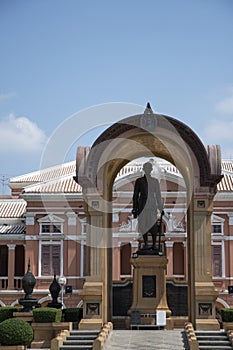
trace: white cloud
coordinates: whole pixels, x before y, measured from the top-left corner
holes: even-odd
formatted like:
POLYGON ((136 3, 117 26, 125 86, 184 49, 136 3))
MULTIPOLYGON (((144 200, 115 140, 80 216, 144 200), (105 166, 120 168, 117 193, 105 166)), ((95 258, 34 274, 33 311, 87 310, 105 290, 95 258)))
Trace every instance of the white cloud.
POLYGON ((221 146, 221 151, 222 159, 233 159, 233 146, 229 147, 231 146, 227 146, 223 148, 221 146))
POLYGON ((202 132, 200 132, 201 135, 205 145, 220 145, 221 148, 222 158, 226 159, 232 157, 233 153, 233 139, 232 135, 233 125, 233 119, 232 121, 226 120, 220 120, 214 119, 209 121, 208 126, 205 127, 202 132))
POLYGON ((16 96, 15 93, 11 92, 9 93, 0 93, 0 103, 10 99, 16 96))
POLYGON ((0 152, 3 153, 7 152, 22 153, 30 153, 40 151, 44 146, 46 141, 46 137, 43 131, 37 125, 37 124, 31 121, 26 117, 20 117, 16 118, 13 114, 10 114, 8 118, 0 121, 0 152))
POLYGON ((233 115, 233 87, 230 87, 229 90, 229 96, 228 96, 224 98, 216 104, 216 111, 226 115, 233 115))
POLYGON ((233 120, 231 121, 222 120, 218 120, 214 119, 216 120, 210 120, 208 125, 204 130, 203 134, 204 138, 212 142, 216 143, 216 141, 221 142, 233 142, 233 137, 232 133, 233 127, 233 120))

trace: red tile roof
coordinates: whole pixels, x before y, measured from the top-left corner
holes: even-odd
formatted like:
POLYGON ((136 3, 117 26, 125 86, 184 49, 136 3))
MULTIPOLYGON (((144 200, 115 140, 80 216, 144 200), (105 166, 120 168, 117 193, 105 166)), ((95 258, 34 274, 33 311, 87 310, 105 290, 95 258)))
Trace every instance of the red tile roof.
POLYGON ((25 234, 25 225, 0 225, 0 234, 25 234))
POLYGON ((9 185, 12 183, 35 183, 42 182, 59 178, 60 177, 68 175, 75 175, 76 169, 76 163, 77 162, 73 161, 71 162, 65 163, 61 165, 56 165, 56 166, 40 170, 23 175, 15 177, 10 179, 9 185))
POLYGON ((73 176, 66 176, 56 179, 57 180, 48 181, 33 185, 29 186, 26 186, 23 192, 24 193, 82 193, 82 187, 74 181, 73 176))
POLYGON ((22 217, 22 216, 26 211, 26 206, 27 204, 25 200, 21 199, 3 199, 5 200, 0 200, 0 218, 17 218, 22 217))

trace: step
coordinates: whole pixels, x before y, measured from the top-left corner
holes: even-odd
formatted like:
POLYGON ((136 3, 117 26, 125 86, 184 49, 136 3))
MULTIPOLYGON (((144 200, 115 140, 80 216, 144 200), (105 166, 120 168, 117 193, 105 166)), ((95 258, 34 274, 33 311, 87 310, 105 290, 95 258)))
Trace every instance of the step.
POLYGON ((197 336, 202 335, 207 335, 211 336, 220 335, 224 335, 225 337, 226 333, 225 331, 203 331, 197 330, 199 331, 195 331, 195 333, 197 336))
POLYGON ((93 340, 86 339, 84 340, 67 340, 63 342, 63 344, 64 346, 69 345, 93 345, 93 340))
POLYGON ((231 343, 227 340, 228 341, 214 341, 210 340, 206 341, 199 341, 199 338, 198 340, 199 346, 206 345, 213 347, 224 346, 229 346, 230 344, 231 343))
POLYGON ((228 337, 225 335, 219 335, 211 336, 211 337, 207 335, 202 335, 204 336, 197 336, 197 339, 200 340, 210 340, 208 339, 220 341, 223 340, 228 340, 228 337))
POLYGON ((98 335, 99 334, 94 334, 96 335, 88 335, 90 336, 82 335, 75 335, 67 336, 66 340, 84 340, 88 338, 88 339, 95 340, 98 335))
POLYGON ((199 346, 199 350, 232 350, 232 347, 230 346, 219 346, 215 347, 207 346, 199 346))
POLYGON ((69 333, 72 335, 91 335, 98 334, 101 332, 98 330, 73 330, 69 333))
POLYGON ((80 350, 91 350, 93 349, 93 345, 89 346, 91 345, 75 345, 71 346, 67 345, 66 346, 62 346, 58 349, 61 350, 77 350, 75 349, 80 350))

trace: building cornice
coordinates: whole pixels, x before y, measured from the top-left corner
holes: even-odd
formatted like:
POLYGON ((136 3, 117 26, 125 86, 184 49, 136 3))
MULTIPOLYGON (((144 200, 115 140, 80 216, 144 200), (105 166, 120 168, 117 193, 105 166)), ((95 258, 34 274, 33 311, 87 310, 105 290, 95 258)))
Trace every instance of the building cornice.
POLYGON ((22 198, 26 200, 27 201, 42 201, 44 200, 52 202, 61 201, 61 200, 65 201, 67 200, 72 201, 76 201, 83 200, 83 195, 84 194, 76 192, 78 193, 26 193, 22 194, 22 198))
POLYGON ((24 241, 26 239, 26 235, 22 234, 0 234, 0 241, 10 241, 8 242, 17 241, 24 241))

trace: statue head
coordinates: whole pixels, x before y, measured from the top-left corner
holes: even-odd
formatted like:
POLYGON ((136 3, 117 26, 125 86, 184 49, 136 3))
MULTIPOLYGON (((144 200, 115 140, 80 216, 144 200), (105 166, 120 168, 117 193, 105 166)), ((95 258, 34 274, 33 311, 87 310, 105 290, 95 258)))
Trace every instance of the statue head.
POLYGON ((150 162, 146 162, 145 164, 144 162, 143 169, 144 173, 145 171, 145 174, 150 174, 153 168, 152 164, 150 162))

